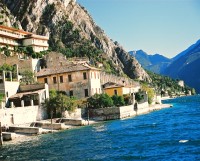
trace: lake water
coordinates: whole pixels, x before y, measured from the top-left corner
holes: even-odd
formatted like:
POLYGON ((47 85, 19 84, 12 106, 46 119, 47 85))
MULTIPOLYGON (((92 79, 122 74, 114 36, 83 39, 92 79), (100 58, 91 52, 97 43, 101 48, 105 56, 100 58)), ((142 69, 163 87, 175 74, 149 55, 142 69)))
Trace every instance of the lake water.
POLYGON ((171 160, 185 160, 187 161, 200 160, 200 96, 194 96, 192 97, 184 97, 165 101, 165 103, 169 103, 174 105, 173 108, 162 109, 162 110, 124 120, 116 120, 70 130, 63 131, 58 133, 35 136, 31 140, 13 145, 5 145, 0 148, 0 160, 23 160, 27 161, 32 160, 55 161, 59 160, 74 161, 114 161, 137 160, 164 160, 162 161, 171 160))

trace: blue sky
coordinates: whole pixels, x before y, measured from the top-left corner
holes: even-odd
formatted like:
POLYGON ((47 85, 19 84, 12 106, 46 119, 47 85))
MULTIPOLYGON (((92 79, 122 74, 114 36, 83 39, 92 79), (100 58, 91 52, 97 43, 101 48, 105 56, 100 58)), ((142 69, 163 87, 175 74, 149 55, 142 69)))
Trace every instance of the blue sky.
POLYGON ((170 58, 173 57, 200 39, 200 0, 77 0, 77 2, 86 8, 95 21, 97 25, 101 27, 109 37, 115 41, 118 41, 127 51, 136 50, 142 49, 149 54, 153 54, 158 53, 166 56, 170 58))

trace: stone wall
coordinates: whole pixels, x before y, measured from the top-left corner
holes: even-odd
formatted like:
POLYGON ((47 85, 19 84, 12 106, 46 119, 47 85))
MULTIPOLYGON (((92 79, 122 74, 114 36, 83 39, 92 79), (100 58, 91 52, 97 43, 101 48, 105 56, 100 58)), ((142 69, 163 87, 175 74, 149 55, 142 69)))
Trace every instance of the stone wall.
POLYGON ((101 83, 102 85, 108 82, 113 82, 119 84, 125 85, 129 85, 140 86, 138 82, 136 82, 133 80, 129 78, 116 76, 116 75, 105 73, 106 72, 101 72, 101 83))
POLYGON ((73 112, 65 111, 64 117, 68 119, 81 119, 84 112, 82 109, 78 108, 73 112))
POLYGON ((34 122, 38 120, 41 120, 46 118, 46 114, 44 110, 44 109, 38 107, 40 106, 29 106, 27 107, 9 108, 0 109, 0 119, 2 123, 2 126, 9 126, 15 124, 24 124, 34 122))
POLYGON ((90 109, 90 118, 97 120, 109 120, 120 119, 130 117, 137 116, 135 115, 147 113, 151 110, 150 109, 148 103, 149 102, 145 102, 145 103, 138 104, 138 108, 136 112, 134 109, 134 107, 133 105, 118 107, 103 108, 99 109, 90 109))
POLYGON ((98 109, 94 109, 90 110, 90 118, 92 118, 96 120, 109 120, 118 119, 134 116, 136 115, 136 111, 134 111, 133 105, 128 105, 130 106, 116 107, 104 108, 98 109))
POLYGON ((39 59, 31 59, 33 58, 25 59, 20 59, 18 55, 14 55, 9 57, 4 56, 6 55, 0 54, 0 66, 2 66, 4 64, 14 65, 17 64, 18 66, 19 72, 21 73, 25 71, 25 70, 29 70, 33 72, 34 72, 34 70, 38 71, 39 69, 40 63, 39 59))

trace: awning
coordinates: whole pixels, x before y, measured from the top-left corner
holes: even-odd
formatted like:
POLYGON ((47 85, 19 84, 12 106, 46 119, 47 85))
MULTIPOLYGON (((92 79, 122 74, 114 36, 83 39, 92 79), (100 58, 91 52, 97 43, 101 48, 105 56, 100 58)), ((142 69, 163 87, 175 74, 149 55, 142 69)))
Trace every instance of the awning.
POLYGON ((13 94, 10 98, 9 96, 9 99, 15 99, 20 98, 20 100, 23 96, 30 95, 39 94, 43 91, 45 90, 43 89, 41 90, 34 91, 28 92, 18 93, 14 95, 13 94))

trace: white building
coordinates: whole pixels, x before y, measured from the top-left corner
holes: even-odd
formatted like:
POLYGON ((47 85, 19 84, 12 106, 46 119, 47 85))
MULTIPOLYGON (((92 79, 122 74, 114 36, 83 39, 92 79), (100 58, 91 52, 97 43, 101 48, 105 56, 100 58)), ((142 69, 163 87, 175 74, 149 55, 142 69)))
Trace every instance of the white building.
POLYGON ((178 83, 179 86, 184 87, 184 81, 182 80, 181 79, 178 83))
POLYGON ((0 47, 6 47, 4 46, 8 45, 9 49, 14 50, 14 47, 23 46, 31 46, 35 52, 38 52, 48 50, 48 43, 49 37, 46 36, 36 35, 32 33, 17 29, 5 26, 0 25, 0 47))

